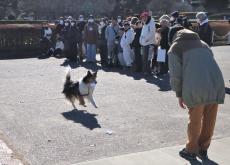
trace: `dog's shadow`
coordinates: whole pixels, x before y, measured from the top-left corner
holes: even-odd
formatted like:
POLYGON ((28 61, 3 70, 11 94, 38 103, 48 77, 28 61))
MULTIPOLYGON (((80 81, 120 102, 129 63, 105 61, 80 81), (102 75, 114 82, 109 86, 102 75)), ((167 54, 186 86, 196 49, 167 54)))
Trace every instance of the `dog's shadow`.
POLYGON ((78 123, 91 130, 95 129, 96 128, 101 128, 101 127, 96 118, 97 114, 92 114, 84 110, 74 110, 67 112, 63 112, 62 114, 67 120, 71 120, 75 123, 78 123))

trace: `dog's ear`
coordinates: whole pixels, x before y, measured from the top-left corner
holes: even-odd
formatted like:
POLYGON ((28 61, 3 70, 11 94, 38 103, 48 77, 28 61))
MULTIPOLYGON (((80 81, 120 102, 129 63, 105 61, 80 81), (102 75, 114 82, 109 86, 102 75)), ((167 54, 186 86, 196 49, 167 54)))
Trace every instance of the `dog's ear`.
POLYGON ((97 72, 99 71, 97 71, 92 75, 96 77, 97 76, 97 72))
POLYGON ((88 69, 87 75, 91 76, 92 74, 88 69))

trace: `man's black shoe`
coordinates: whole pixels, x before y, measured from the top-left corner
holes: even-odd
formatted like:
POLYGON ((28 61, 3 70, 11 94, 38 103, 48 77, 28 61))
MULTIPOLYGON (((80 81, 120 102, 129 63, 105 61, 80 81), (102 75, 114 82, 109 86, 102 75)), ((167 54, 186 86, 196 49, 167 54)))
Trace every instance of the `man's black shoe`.
POLYGON ((207 151, 198 151, 200 152, 196 155, 202 160, 207 160, 208 158, 207 151))
POLYGON ((183 149, 179 152, 179 154, 180 156, 185 159, 191 161, 196 160, 196 154, 193 153, 189 153, 185 148, 183 149))

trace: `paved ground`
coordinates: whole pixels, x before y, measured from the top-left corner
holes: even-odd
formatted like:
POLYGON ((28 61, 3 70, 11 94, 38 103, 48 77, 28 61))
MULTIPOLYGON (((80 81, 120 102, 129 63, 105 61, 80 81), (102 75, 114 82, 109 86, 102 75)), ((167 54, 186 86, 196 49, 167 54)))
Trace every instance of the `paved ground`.
MULTIPOLYGON (((168 78, 160 79, 152 77, 145 78, 140 74, 131 74, 116 70, 99 70, 98 77, 98 84, 95 93, 95 98, 99 108, 95 109, 90 105, 86 108, 79 107, 80 111, 74 112, 71 105, 67 104, 61 93, 66 68, 62 66, 64 60, 51 58, 43 60, 33 59, 0 61, 0 105, 1 109, 0 114, 0 129, 8 139, 11 144, 13 150, 23 155, 24 162, 34 165, 67 165, 85 161, 131 153, 184 144, 186 135, 187 111, 179 109, 173 92, 169 91, 168 78), (110 131, 112 131, 112 135, 109 135, 110 131)), ((221 106, 218 117, 214 139, 221 139, 226 137, 230 137, 230 95, 226 95, 226 104, 221 106)), ((223 72, 225 79, 228 93, 229 93, 230 65, 229 55, 230 47, 214 47, 215 56, 223 72)), ((72 70, 73 79, 77 79, 84 75, 89 66, 79 67, 73 66, 71 67, 76 68, 72 70)))

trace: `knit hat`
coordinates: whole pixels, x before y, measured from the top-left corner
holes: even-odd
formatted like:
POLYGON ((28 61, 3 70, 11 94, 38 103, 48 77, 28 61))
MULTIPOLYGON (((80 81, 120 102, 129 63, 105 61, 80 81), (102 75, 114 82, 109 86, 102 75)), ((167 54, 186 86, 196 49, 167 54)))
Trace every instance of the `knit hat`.
POLYGON ((140 18, 147 17, 149 17, 149 13, 147 12, 143 12, 140 16, 140 18))
POLYGON ((205 12, 199 12, 196 14, 196 18, 200 20, 202 22, 208 18, 205 12))
POLYGON ((170 22, 170 16, 166 15, 162 15, 159 19, 159 21, 164 20, 162 19, 167 20, 170 22))
POLYGON ((185 28, 179 24, 175 24, 177 25, 172 26, 169 31, 168 36, 168 40, 170 46, 172 44, 174 35, 179 31, 185 28))
POLYGON ((171 13, 171 16, 175 18, 178 18, 179 16, 179 11, 175 11, 171 13))

